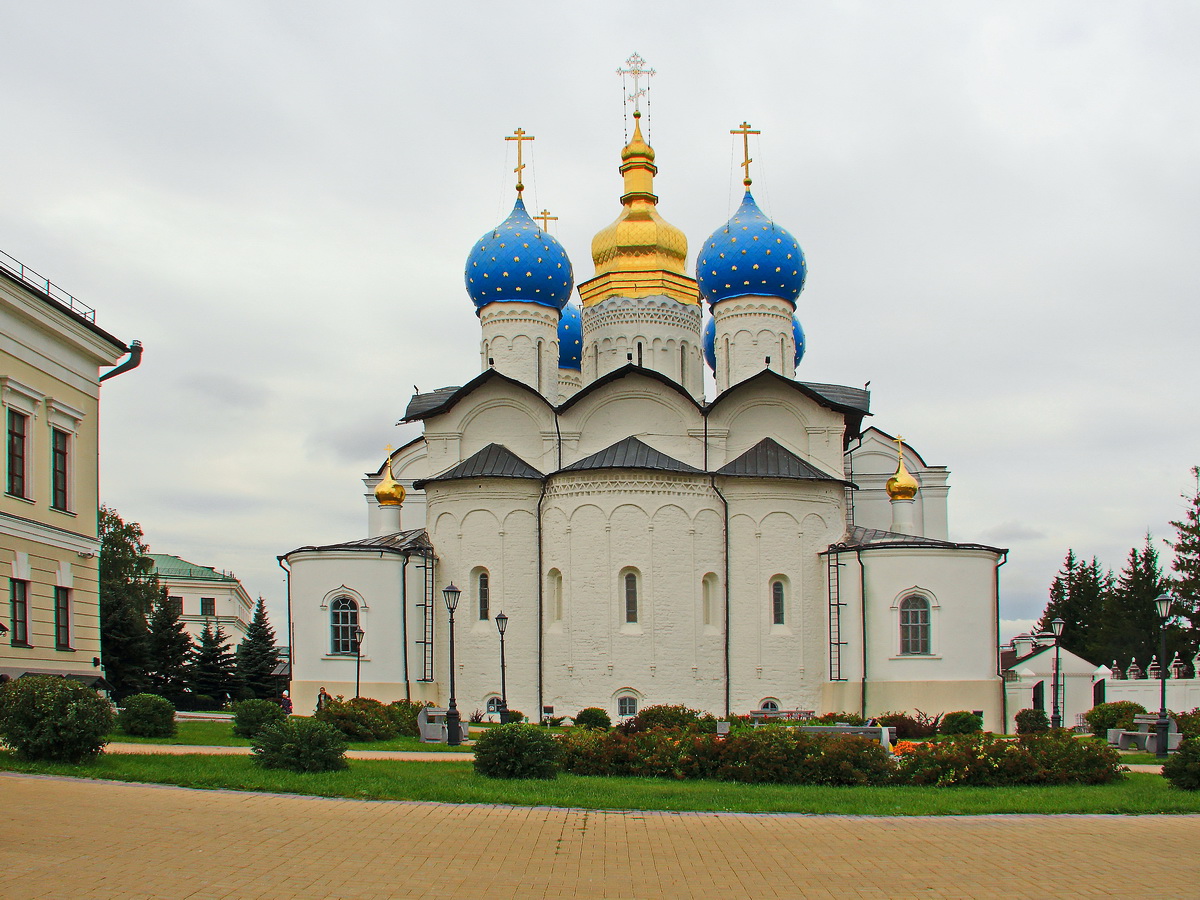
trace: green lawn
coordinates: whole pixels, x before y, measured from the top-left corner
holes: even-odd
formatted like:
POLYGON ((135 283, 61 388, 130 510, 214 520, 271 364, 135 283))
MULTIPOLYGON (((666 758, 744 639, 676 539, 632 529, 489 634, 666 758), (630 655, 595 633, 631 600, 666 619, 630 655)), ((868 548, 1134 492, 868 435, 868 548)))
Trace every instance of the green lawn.
POLYGON ((1132 774, 1119 784, 1086 787, 942 788, 893 787, 857 788, 735 784, 722 782, 564 776, 548 782, 491 780, 476 775, 469 761, 438 763, 352 760, 347 771, 308 775, 260 769, 248 757, 102 755, 95 763, 81 766, 22 762, 8 752, 0 752, 0 770, 179 785, 194 788, 247 790, 335 797, 615 809, 769 812, 871 815, 956 815, 1002 813, 1112 813, 1117 814, 1200 813, 1200 793, 1175 790, 1159 775, 1132 774))
MULTIPOLYGON (((127 735, 117 727, 107 738, 112 742, 129 743, 210 746, 250 746, 252 741, 233 735, 231 721, 196 720, 177 722, 177 734, 168 738, 147 738, 127 735)), ((470 752, 470 747, 453 748, 439 744, 423 744, 417 738, 400 737, 389 741, 365 742, 351 742, 347 745, 352 749, 362 749, 443 752, 470 752)))

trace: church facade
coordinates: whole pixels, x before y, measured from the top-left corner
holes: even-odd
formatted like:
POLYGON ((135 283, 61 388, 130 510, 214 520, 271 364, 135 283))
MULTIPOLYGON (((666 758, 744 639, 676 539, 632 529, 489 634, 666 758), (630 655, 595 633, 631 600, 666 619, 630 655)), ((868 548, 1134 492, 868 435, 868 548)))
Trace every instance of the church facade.
POLYGON ((823 711, 981 710, 989 728, 1004 723, 1004 693, 998 665, 998 572, 1006 550, 947 538, 948 472, 864 421, 871 413, 866 389, 797 380, 805 336, 794 311, 808 270, 798 241, 761 211, 750 192, 748 161, 744 202, 697 250, 694 277, 686 271, 687 238, 661 217, 653 187, 656 165, 636 112, 634 134, 622 151, 620 214, 592 240, 595 275, 577 287, 566 251, 526 212, 520 193, 511 215, 471 248, 464 280, 481 325, 480 374, 464 384, 412 396, 402 421, 422 423, 422 435, 392 453, 365 479, 369 534, 340 544, 301 547, 279 558, 287 570, 296 711, 312 709, 317 691, 446 703, 450 692, 448 616, 441 591, 453 582, 463 593, 455 617, 455 693, 460 711, 495 710, 501 693, 500 642, 495 616, 505 613, 507 705, 536 720, 539 714, 571 715, 591 705, 625 717, 650 704, 683 704, 722 715, 763 708, 823 711), (717 394, 705 398, 704 365, 713 371, 717 394))

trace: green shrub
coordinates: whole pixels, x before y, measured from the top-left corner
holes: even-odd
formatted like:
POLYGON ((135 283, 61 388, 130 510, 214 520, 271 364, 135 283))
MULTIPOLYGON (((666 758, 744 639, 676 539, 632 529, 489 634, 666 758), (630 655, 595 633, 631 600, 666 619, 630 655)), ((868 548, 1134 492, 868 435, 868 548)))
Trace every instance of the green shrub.
POLYGON ((257 733, 252 750, 254 763, 265 768, 280 768, 299 773, 322 772, 339 770, 348 767, 345 758, 346 744, 340 731, 329 723, 306 717, 290 717, 265 726, 257 733))
POLYGON ((866 721, 863 716, 856 713, 843 711, 836 711, 823 714, 809 720, 804 724, 817 725, 829 725, 842 724, 854 726, 860 726, 864 725, 866 721))
POLYGON ((911 740, 931 737, 936 734, 941 720, 941 715, 931 716, 917 710, 914 716, 904 712, 887 712, 875 717, 876 725, 896 728, 896 740, 911 740))
POLYGON ((96 757, 107 742, 106 737, 112 728, 114 719, 111 705, 93 690, 76 681, 58 676, 38 675, 23 677, 0 686, 0 739, 24 759, 79 763, 96 757))
MULTIPOLYGON (((420 733, 417 721, 418 715, 421 709, 432 706, 432 703, 407 700, 397 700, 388 705, 387 711, 396 729, 398 735, 412 737, 419 737, 420 733)), ((475 721, 473 715, 470 721, 475 721)))
POLYGON ((608 730, 611 726, 611 719, 607 711, 601 708, 590 707, 581 710, 574 718, 573 723, 577 728, 589 728, 603 730, 608 730))
POLYGON ((653 705, 644 708, 626 723, 626 730, 630 733, 642 732, 657 729, 681 729, 697 723, 702 715, 699 711, 680 705, 653 705))
POLYGON ((169 698, 178 710, 185 711, 216 711, 222 706, 216 699, 208 695, 203 694, 183 693, 169 698))
POLYGON ((475 742, 474 770, 484 776, 495 778, 518 779, 526 778, 551 779, 556 777, 560 752, 559 744, 551 734, 536 725, 509 723, 487 729, 475 742))
POLYGON ((397 726, 387 706, 375 699, 361 697, 345 700, 340 695, 315 714, 315 718, 334 727, 349 741, 366 741, 389 740, 397 736, 397 726))
POLYGON ((1191 711, 1171 714, 1175 720, 1181 734, 1186 738, 1200 738, 1200 708, 1193 708, 1191 711))
POLYGON ((939 730, 942 735, 968 735, 982 732, 982 716, 969 711, 955 711, 946 714, 942 719, 939 730))
POLYGON ((140 693, 125 698, 122 709, 118 713, 117 722, 122 731, 130 735, 146 737, 170 737, 176 734, 175 707, 165 698, 154 694, 140 693))
POLYGON ((1037 773, 1036 784, 1106 784, 1124 777, 1124 769, 1119 752, 1105 744, 1078 739, 1065 729, 1042 734, 1023 735, 1014 743, 1022 750, 1028 753, 1037 773))
POLYGON ((890 755, 876 740, 854 735, 829 734, 821 736, 818 743, 818 752, 811 761, 804 783, 823 785, 878 785, 888 783, 894 774, 890 755))
POLYGON ((507 710, 508 716, 508 723, 516 724, 525 722, 526 718, 525 714, 519 710, 510 708, 507 710))
POLYGON ((1017 734, 1019 735, 1048 733, 1050 729, 1050 722, 1044 710, 1033 708, 1019 710, 1014 716, 1017 734))
POLYGON ((1200 789, 1200 739, 1192 737, 1182 741, 1178 749, 1170 755, 1162 770, 1163 774, 1174 788, 1192 791, 1200 789))
POLYGON ((1114 729, 1132 730, 1133 725, 1133 719, 1136 714, 1143 714, 1147 711, 1142 705, 1132 701, 1118 701, 1109 703, 1103 703, 1095 706, 1083 715, 1093 735, 1103 738, 1107 738, 1107 730, 1114 729))
POLYGON ((233 703, 231 707, 233 714, 233 733, 238 736, 253 739, 265 726, 281 722, 287 718, 287 714, 279 704, 266 699, 249 699, 233 703))
POLYGON ((950 741, 912 745, 896 756, 896 781, 903 784, 945 786, 960 785, 989 786, 1077 784, 1103 784, 1122 778, 1123 773, 1118 754, 1106 745, 1076 739, 1069 733, 1060 730, 1044 734, 1025 735, 1013 741, 983 734, 964 735, 950 741))

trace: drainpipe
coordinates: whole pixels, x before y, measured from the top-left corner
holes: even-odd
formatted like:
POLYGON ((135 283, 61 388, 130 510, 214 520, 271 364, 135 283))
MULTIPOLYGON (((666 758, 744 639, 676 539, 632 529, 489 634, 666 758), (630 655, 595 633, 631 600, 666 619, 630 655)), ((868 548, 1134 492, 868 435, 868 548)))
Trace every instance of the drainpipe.
POLYGON ((1001 696, 1002 728, 1006 731, 1008 726, 1007 711, 1007 691, 1000 665, 999 649, 1000 615, 999 605, 1000 597, 1000 574, 999 570, 1007 561, 1007 551, 1003 551, 1002 559, 995 565, 995 580, 994 584, 995 590, 994 599, 996 627, 996 672, 1000 679, 1001 696))
POLYGON ((536 526, 537 558, 537 655, 538 677, 538 722, 542 721, 544 713, 544 589, 543 566, 543 532, 542 527, 543 505, 548 487, 548 476, 543 482, 537 507, 536 526))
POLYGON ((861 549, 856 549, 856 555, 860 568, 860 613, 862 649, 861 655, 860 715, 866 718, 867 700, 867 672, 868 668, 867 631, 865 577, 865 565, 862 558, 861 549))
POLYGON ((133 340, 128 349, 129 357, 125 362, 99 376, 98 382, 101 382, 138 367, 140 364, 143 352, 143 345, 139 340, 133 340))
MULTIPOLYGON (((287 556, 279 556, 277 559, 278 565, 286 572, 286 593, 288 628, 289 656, 289 672, 294 673, 295 650, 294 631, 292 612, 290 582, 291 570, 284 564, 287 556)), ((289 686, 292 679, 289 677, 289 686)))
POLYGON ((724 596, 724 653, 725 711, 726 719, 731 715, 731 642, 730 629, 731 619, 730 600, 731 596, 730 583, 729 503, 716 484, 715 475, 709 475, 713 489, 719 498, 723 506, 724 596))
POLYGON ((402 565, 400 593, 400 607, 402 631, 402 654, 406 700, 411 701, 411 689, 409 667, 408 633, 407 626, 407 569, 409 562, 409 554, 405 552, 402 556, 402 565))

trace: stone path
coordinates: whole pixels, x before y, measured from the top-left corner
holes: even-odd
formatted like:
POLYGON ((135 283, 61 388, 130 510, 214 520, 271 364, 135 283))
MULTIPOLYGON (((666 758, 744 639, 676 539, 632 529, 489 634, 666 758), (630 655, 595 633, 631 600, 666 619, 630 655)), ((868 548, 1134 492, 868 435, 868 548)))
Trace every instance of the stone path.
POLYGON ((908 818, 595 811, 322 799, 139 785, 3 773, 0 777, 0 897, 9 900, 391 900, 399 898, 502 898, 512 900, 691 898, 975 898, 1140 897, 1200 898, 1200 816, 1004 816, 908 818))

